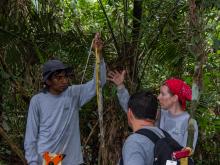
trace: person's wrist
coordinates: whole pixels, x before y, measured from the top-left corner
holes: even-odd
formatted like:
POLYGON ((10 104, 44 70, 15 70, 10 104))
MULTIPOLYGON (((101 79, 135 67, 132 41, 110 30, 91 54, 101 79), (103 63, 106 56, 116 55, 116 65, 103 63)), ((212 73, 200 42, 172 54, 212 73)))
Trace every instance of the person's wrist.
POLYGON ((119 90, 124 88, 125 87, 123 83, 118 85, 117 86, 118 91, 119 90))

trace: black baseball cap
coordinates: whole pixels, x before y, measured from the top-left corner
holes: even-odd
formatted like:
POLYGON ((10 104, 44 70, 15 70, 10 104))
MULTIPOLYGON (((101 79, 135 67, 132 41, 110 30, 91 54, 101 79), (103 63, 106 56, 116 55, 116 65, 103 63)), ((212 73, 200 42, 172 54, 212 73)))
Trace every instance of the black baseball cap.
POLYGON ((44 62, 43 69, 43 80, 44 82, 55 72, 59 70, 65 70, 67 72, 71 72, 72 70, 72 68, 64 65, 60 60, 48 60, 45 64, 44 62))

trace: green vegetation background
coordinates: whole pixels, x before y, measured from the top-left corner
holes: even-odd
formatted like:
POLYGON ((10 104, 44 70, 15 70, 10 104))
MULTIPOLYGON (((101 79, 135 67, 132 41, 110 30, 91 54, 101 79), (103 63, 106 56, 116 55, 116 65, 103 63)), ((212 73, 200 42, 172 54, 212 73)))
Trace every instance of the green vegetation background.
MULTIPOLYGON (((200 90, 199 101, 195 103, 196 110, 188 109, 197 121, 199 126, 199 135, 198 144, 194 156, 196 164, 220 164, 220 147, 219 143, 220 135, 219 129, 220 125, 219 117, 220 107, 220 9, 220 0, 190 0, 186 1, 176 0, 147 0, 143 1, 139 0, 50 0, 0 0, 0 109, 0 164, 22 164, 24 134, 28 107, 30 99, 42 87, 41 66, 47 59, 58 58, 74 68, 72 83, 80 84, 92 39, 97 31, 101 33, 105 46, 103 54, 109 69, 127 69, 127 80, 126 84, 131 93, 142 88, 152 88, 157 94, 160 84, 167 78, 173 76, 180 77, 190 84, 196 80, 200 90), (196 66, 201 66, 200 73, 195 73, 196 66)), ((102 153, 103 164, 115 164, 120 156, 121 147, 129 131, 126 120, 126 116, 122 111, 118 103, 114 85, 108 82, 103 90, 104 102, 104 125, 102 126, 105 130, 105 149, 102 153)), ((98 164, 99 150, 99 132, 97 106, 95 98, 80 111, 80 121, 82 145, 85 163, 93 165, 98 164)), ((89 60, 84 82, 88 81, 93 76, 94 55, 89 60)))

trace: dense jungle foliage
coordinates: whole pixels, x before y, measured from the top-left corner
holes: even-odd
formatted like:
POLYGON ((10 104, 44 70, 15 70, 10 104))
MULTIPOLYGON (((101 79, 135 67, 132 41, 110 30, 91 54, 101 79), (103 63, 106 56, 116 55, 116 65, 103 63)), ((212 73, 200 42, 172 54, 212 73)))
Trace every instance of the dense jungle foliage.
MULTIPOLYGON (((144 88, 153 89, 157 94, 160 84, 167 78, 173 76, 182 78, 194 87, 193 92, 198 93, 188 110, 198 122, 199 128, 199 138, 194 157, 196 164, 220 164, 220 123, 219 119, 220 107, 220 0, 112 0, 0 0, 0 7, 0 104, 0 165, 19 164, 24 164, 24 155, 23 144, 27 112, 30 99, 43 86, 41 71, 42 64, 49 59, 58 58, 74 68, 72 83, 77 84, 81 83, 84 70, 85 74, 84 83, 92 77, 95 58, 91 56, 88 62, 88 68, 85 70, 86 65, 92 39, 97 31, 101 33, 105 45, 103 54, 109 70, 116 69, 127 69, 126 85, 131 93, 144 88)), ((129 132, 126 117, 118 103, 115 86, 108 81, 103 90, 104 104, 104 123, 103 127, 105 131, 105 148, 100 152, 99 143, 100 139, 96 98, 81 109, 80 114, 81 138, 85 164, 92 165, 98 164, 98 159, 102 153, 102 164, 109 165, 115 165, 120 156, 122 144, 129 132)))

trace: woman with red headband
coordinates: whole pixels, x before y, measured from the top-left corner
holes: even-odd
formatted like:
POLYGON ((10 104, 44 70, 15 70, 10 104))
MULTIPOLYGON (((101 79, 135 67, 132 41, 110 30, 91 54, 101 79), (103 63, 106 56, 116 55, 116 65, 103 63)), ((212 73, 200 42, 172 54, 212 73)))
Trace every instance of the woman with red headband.
MULTIPOLYGON (((159 120, 156 123, 160 128, 168 132, 178 143, 184 147, 186 147, 187 143, 188 133, 188 124, 190 116, 188 112, 186 110, 186 101, 191 101, 192 97, 192 91, 190 87, 183 81, 179 79, 173 78, 166 80, 162 86, 160 88, 160 94, 158 95, 158 99, 161 107, 161 111, 159 120)), ((117 85, 117 93, 120 104, 125 112, 127 112, 127 104, 129 97, 130 97, 128 92, 123 83, 125 75, 125 71, 120 72, 116 71, 110 71, 108 75, 108 79, 113 82, 117 85)), ((196 121, 193 123, 194 129, 193 150, 194 150, 197 142, 198 134, 198 127, 196 121)))

